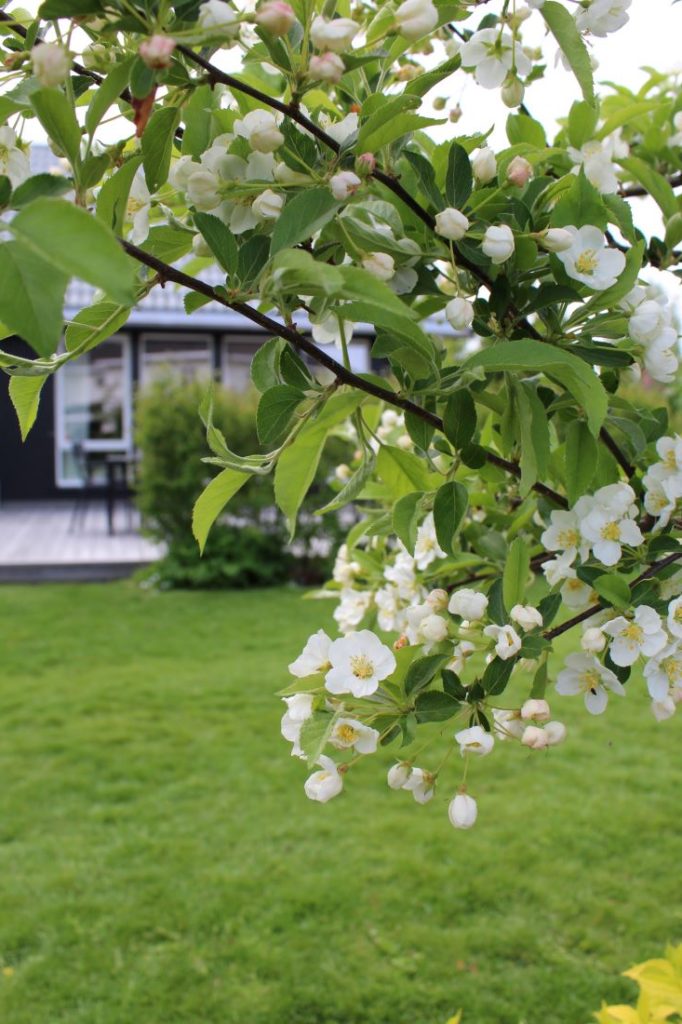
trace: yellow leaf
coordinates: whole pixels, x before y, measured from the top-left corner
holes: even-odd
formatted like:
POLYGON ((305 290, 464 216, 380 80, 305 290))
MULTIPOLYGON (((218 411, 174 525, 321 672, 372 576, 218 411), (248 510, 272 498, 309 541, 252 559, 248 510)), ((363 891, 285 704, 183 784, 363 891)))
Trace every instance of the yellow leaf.
POLYGON ((450 1018, 445 1024, 460 1024, 462 1014, 461 1010, 456 1013, 456 1015, 450 1018))
POLYGON ((643 1024, 643 1020, 635 1008, 624 1005, 615 1005, 611 1006, 603 1006, 601 1012, 595 1013, 595 1017, 599 1024, 643 1024))

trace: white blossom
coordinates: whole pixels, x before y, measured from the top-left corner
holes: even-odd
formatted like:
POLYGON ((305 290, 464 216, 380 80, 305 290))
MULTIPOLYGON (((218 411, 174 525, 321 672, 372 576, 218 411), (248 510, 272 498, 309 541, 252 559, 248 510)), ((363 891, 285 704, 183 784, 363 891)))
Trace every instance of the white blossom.
POLYGON ((314 46, 318 49, 340 53, 348 49, 352 41, 358 33, 360 26, 351 19, 342 17, 331 19, 318 15, 313 19, 310 29, 310 37, 314 46))
POLYGON ((549 746, 553 746, 558 745, 565 740, 567 733, 566 725, 559 721, 548 721, 544 727, 545 734, 547 738, 549 746))
POLYGON ((471 302, 466 299, 460 297, 456 297, 449 301, 445 308, 445 314, 446 318, 452 327, 456 330, 466 330, 471 327, 474 317, 474 308, 471 302))
POLYGON ((656 701, 662 701, 668 696, 670 689, 682 687, 682 645, 678 642, 666 646, 647 662, 644 667, 643 673, 650 696, 656 701))
POLYGON ((440 547, 437 538, 433 513, 429 513, 420 525, 417 532, 414 555, 415 563, 418 569, 425 570, 434 560, 445 558, 446 554, 440 547))
POLYGON ((606 645, 607 641, 605 636, 601 629, 597 627, 591 627, 586 629, 581 638, 581 647, 586 653, 597 654, 602 652, 606 645))
POLYGON ((659 653, 667 645, 667 636, 663 629, 660 615, 652 608, 646 605, 641 605, 636 608, 632 621, 620 615, 602 625, 602 631, 613 638, 610 647, 610 657, 615 664, 623 667, 633 665, 640 655, 651 657, 659 653))
POLYGON ((469 829, 475 824, 477 816, 477 805, 475 799, 467 794, 461 793, 455 796, 451 801, 448 808, 448 814, 451 824, 458 829, 469 829))
MULTIPOLYGON (((525 186, 532 175, 533 169, 531 164, 523 157, 516 155, 510 162, 507 168, 507 180, 519 188, 525 186)), ((519 104, 509 104, 516 107, 519 104)))
POLYGON ((567 696, 583 694, 586 708, 592 714, 601 714, 606 708, 608 700, 608 690, 620 696, 625 696, 625 690, 615 674, 600 663, 596 657, 583 653, 573 653, 566 658, 566 666, 558 675, 555 688, 557 693, 567 696))
POLYGON ((56 87, 62 84, 68 76, 71 68, 71 58, 67 50, 58 43, 40 43, 31 49, 31 59, 33 72, 42 87, 56 87))
POLYGON ((342 350, 343 340, 347 343, 351 341, 355 326, 352 321, 342 320, 335 314, 330 313, 316 323, 311 323, 311 331, 314 341, 318 344, 334 344, 342 350))
POLYGON ((462 47, 460 51, 462 67, 467 68, 474 68, 477 82, 485 88, 497 88, 502 85, 508 73, 514 65, 518 75, 527 76, 532 69, 532 64, 522 48, 510 33, 494 28, 487 28, 477 31, 462 47))
POLYGON ((145 64, 152 69, 161 69, 169 66, 171 62, 171 57, 176 45, 176 41, 172 37, 156 34, 141 42, 139 46, 139 54, 145 64))
POLYGON ((368 696, 376 691, 380 683, 395 671, 396 661, 392 651, 370 630, 362 630, 358 632, 352 632, 330 644, 328 655, 331 666, 325 677, 325 685, 328 691, 335 694, 349 693, 358 698, 368 696))
POLYGON ((388 785, 391 789, 398 790, 404 788, 405 784, 409 779, 411 772, 410 767, 406 762, 394 764, 389 770, 387 774, 387 779, 388 785))
POLYGON ((487 146, 483 146, 474 153, 471 162, 474 175, 477 181, 481 184, 486 184, 496 177, 497 171, 497 163, 495 155, 492 149, 487 146))
POLYGON ((667 328, 671 326, 671 315, 667 307, 654 300, 645 300, 639 304, 631 316, 628 325, 628 332, 633 341, 639 344, 646 345, 653 343, 661 334, 667 328))
POLYGON ((260 220, 276 220, 280 215, 284 206, 284 198, 270 189, 265 189, 262 193, 255 198, 251 206, 253 212, 260 220))
POLYGON ((207 0, 200 5, 197 21, 198 25, 204 32, 214 35, 220 35, 231 38, 238 34, 240 26, 239 14, 224 0, 207 0))
POLYGON ((627 11, 631 4, 632 0, 590 0, 587 7, 579 7, 576 13, 576 24, 580 31, 589 32, 596 36, 603 37, 612 32, 616 31, 625 25, 629 19, 627 11))
POLYGON ((351 171, 341 171, 331 177, 329 184, 334 198, 341 201, 346 199, 355 193, 362 184, 362 181, 358 175, 351 171))
POLYGON ((531 606, 525 606, 518 604, 513 606, 510 612, 510 618, 526 631, 527 631, 543 626, 543 619, 541 613, 536 609, 531 606))
POLYGON ((677 337, 673 328, 664 330, 656 341, 644 350, 644 365, 650 377, 661 383, 668 384, 674 382, 679 366, 679 361, 674 350, 677 343, 677 337))
POLYGON ((453 653, 453 658, 447 663, 446 668, 458 675, 465 671, 467 659, 476 652, 476 646, 469 641, 463 640, 455 646, 453 653))
POLYGON ((469 621, 474 621, 482 619, 486 613, 488 605, 488 597, 481 593, 472 589, 462 588, 452 594, 448 605, 448 609, 451 613, 469 621))
POLYGON ((576 505, 576 511, 580 520, 580 529, 583 539, 591 545, 594 556, 605 565, 610 566, 616 565, 622 556, 622 544, 635 547, 643 543, 644 539, 636 522, 637 510, 634 491, 628 484, 617 483, 600 488, 589 502, 581 498, 576 505), (584 502, 584 513, 580 502, 584 502))
POLYGON ((492 261, 496 266, 505 262, 513 255, 515 248, 515 242, 512 230, 506 225, 490 226, 485 231, 482 244, 482 250, 492 261))
POLYGON ((256 10, 255 21, 259 26, 273 36, 282 36, 287 34, 296 20, 295 13, 292 7, 283 0, 267 0, 256 10))
POLYGON ((520 740, 523 745, 535 750, 544 749, 549 745, 549 739, 544 729, 533 725, 527 725, 520 740))
POLYGON ((278 126, 282 116, 260 108, 248 112, 243 119, 237 119, 234 123, 234 130, 236 134, 246 139, 253 150, 268 154, 277 149, 284 141, 284 137, 278 126))
POLYGON ((30 176, 31 172, 29 159, 25 152, 17 146, 17 137, 13 129, 3 125, 0 129, 0 174, 8 177, 13 188, 17 187, 30 176))
POLYGON ((292 756, 301 757, 305 756, 300 746, 300 738, 303 725, 312 716, 313 695, 308 693, 301 693, 282 698, 287 705, 287 710, 281 718, 281 732, 283 737, 293 744, 292 756))
POLYGON ((314 773, 307 779, 304 785, 305 794, 310 799, 324 804, 340 793, 343 788, 343 779, 334 761, 328 757, 323 755, 317 760, 322 769, 314 773))
POLYGON ((594 290, 603 290, 613 286, 625 267, 625 255, 618 250, 606 248, 605 239, 602 232, 599 228, 589 225, 580 228, 570 225, 564 229, 573 235, 574 241, 570 249, 558 253, 557 257, 563 264, 568 276, 585 284, 594 290))
POLYGON ((474 726, 460 731, 455 734, 455 739, 459 746, 461 755, 471 754, 477 756, 486 756, 491 752, 494 746, 494 738, 492 734, 486 731, 480 726, 474 726))
POLYGON ((300 655, 288 667, 291 674, 298 678, 306 678, 314 674, 326 672, 330 668, 329 655, 329 648, 332 641, 323 629, 320 629, 308 639, 300 655))
POLYGON ((438 12, 431 0, 403 0, 396 12, 395 18, 401 33, 408 40, 416 40, 434 29, 438 22, 438 12))
POLYGON ((341 592, 341 599, 333 614, 341 633, 347 633, 360 623, 364 617, 372 601, 372 593, 368 591, 360 591, 350 588, 344 588, 341 592))
POLYGON ((143 171, 139 167, 133 178, 127 202, 127 213, 128 219, 132 220, 132 229, 130 235, 130 241, 137 246, 147 238, 149 231, 149 220, 151 209, 151 196, 145 180, 143 171))
POLYGON ((448 635, 448 624, 444 618, 436 614, 428 614, 422 620, 419 625, 418 632, 419 637, 429 645, 440 642, 446 639, 448 635))
POLYGON ((500 659, 507 660, 515 656, 521 648, 522 642, 520 638, 511 625, 507 625, 501 626, 492 624, 484 628, 483 634, 495 640, 495 652, 500 659))
POLYGON ((506 740, 511 738, 520 740, 526 727, 520 716, 520 711, 511 709, 501 709, 493 708, 494 729, 495 735, 499 740, 506 740))
POLYGON ((331 51, 326 51, 319 55, 314 55, 310 58, 309 67, 309 75, 311 79, 334 83, 338 83, 345 72, 345 65, 342 59, 335 53, 331 51))
POLYGON ((549 720, 551 715, 549 705, 547 701, 543 699, 532 698, 525 701, 521 709, 521 718, 524 720, 531 720, 545 722, 549 720))
POLYGON ((562 228, 549 229, 537 238, 540 245, 549 252, 557 253, 566 251, 573 247, 573 235, 569 232, 562 228))
POLYGON ((346 587, 350 587, 361 571, 361 567, 358 562, 350 559, 348 545, 343 543, 339 549, 336 556, 332 574, 332 579, 346 587))
POLYGON ((364 269, 374 277, 382 281, 388 281, 395 275, 395 266, 394 259, 388 254, 381 252, 373 252, 362 258, 362 265, 364 269))
POLYGON ((365 755, 376 752, 378 742, 380 735, 379 731, 370 727, 355 719, 347 718, 339 718, 334 725, 329 739, 330 743, 338 749, 346 749, 353 748, 357 753, 365 755))
POLYGON ((673 636, 682 640, 682 595, 681 595, 670 602, 668 606, 667 623, 668 629, 673 636))
POLYGON ((434 794, 435 788, 435 778, 433 774, 418 767, 413 767, 407 780, 403 785, 403 788, 411 792, 416 802, 424 804, 431 800, 434 794))
POLYGON ((436 225, 435 229, 437 233, 446 238, 452 240, 457 241, 464 237, 470 226, 468 218, 460 211, 453 207, 449 207, 437 214, 435 218, 436 225))

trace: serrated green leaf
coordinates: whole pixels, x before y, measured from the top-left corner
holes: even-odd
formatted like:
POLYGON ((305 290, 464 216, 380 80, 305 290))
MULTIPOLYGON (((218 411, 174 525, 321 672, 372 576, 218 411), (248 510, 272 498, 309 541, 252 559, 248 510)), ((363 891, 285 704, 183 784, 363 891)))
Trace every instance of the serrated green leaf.
POLYGON ((469 157, 465 149, 454 141, 449 149, 448 162, 445 183, 445 192, 449 204, 458 209, 462 209, 468 200, 473 188, 473 175, 469 157))
POLYGON ((429 684, 448 659, 450 655, 437 654, 418 658, 410 664, 405 677, 404 689, 407 696, 418 693, 429 684))
POLYGON ((541 12, 550 30, 554 36, 569 64, 581 88, 585 100, 590 104, 594 105, 595 99, 592 67, 589 52, 577 28, 574 16, 555 0, 546 0, 541 8, 541 12))
POLYGON ((33 92, 30 97, 31 105, 47 135, 68 158, 72 166, 77 169, 80 159, 81 129, 76 118, 73 106, 61 90, 54 88, 45 88, 33 92))
POLYGON ((125 223, 128 199, 134 176, 142 161, 142 156, 136 156, 125 163, 104 183, 97 197, 96 211, 97 217, 117 234, 121 234, 125 223))
POLYGON ((420 515, 423 492, 419 491, 412 491, 397 500, 393 507, 392 521, 394 532, 411 554, 414 552, 416 537, 420 515))
POLYGON ((13 208, 18 209, 43 196, 56 196, 61 195, 73 189, 73 181, 68 178, 45 173, 32 176, 26 180, 13 191, 11 198, 11 204, 13 208))
POLYGON ((507 609, 511 609, 515 604, 523 604, 528 579, 530 563, 530 556, 528 548, 524 540, 520 537, 516 537, 510 544, 503 574, 502 589, 504 604, 507 609))
POLYGON ((465 389, 460 389, 452 394, 448 399, 443 416, 443 430, 447 438, 458 451, 470 444, 476 429, 477 419, 474 401, 469 391, 465 389))
POLYGON ((47 378, 38 376, 11 376, 9 384, 9 394, 19 422, 22 440, 25 441, 35 421, 38 411, 41 390, 47 378))
POLYGON ((249 479, 249 475, 230 468, 221 471, 207 486, 197 500, 194 506, 192 521, 192 528, 193 534, 199 545, 200 551, 203 552, 210 528, 229 501, 249 479))
POLYGON ((262 444, 268 446, 281 440, 286 434, 292 422, 294 415, 304 396, 301 391, 286 384, 278 384, 265 391, 262 395, 257 408, 257 430, 259 439, 262 444))
POLYGON ((176 107, 163 107, 155 110, 145 128, 141 141, 141 146, 146 184, 151 193, 155 192, 167 181, 170 165, 175 132, 180 119, 180 109, 176 107))
POLYGON ((250 372, 251 381, 261 394, 277 384, 282 383, 279 372, 281 355, 286 345, 285 339, 280 338, 271 338, 259 347, 254 355, 251 365, 250 372))
POLYGON ((340 205, 328 188, 314 188, 304 190, 287 202, 276 222, 272 236, 270 249, 272 256, 283 249, 291 247, 309 238, 318 231, 334 217, 340 205))
POLYGON ((234 236, 227 226, 218 218, 208 213, 196 212, 194 216, 194 222, 219 263, 228 275, 235 274, 238 262, 238 245, 234 236))
POLYGON ((19 242, 6 242, 0 246, 0 318, 11 331, 28 342, 39 355, 48 356, 56 351, 61 336, 64 297, 68 281, 67 275, 62 273, 19 242))
POLYGON ((463 485, 455 481, 451 481, 444 484, 438 489, 434 501, 433 514, 436 534, 440 548, 448 554, 452 554, 455 549, 454 541, 468 506, 468 492, 463 485))
POLYGON ((111 105, 117 102, 127 85, 132 65, 135 58, 129 58, 119 64, 115 65, 95 91, 94 96, 90 103, 85 119, 85 126, 89 135, 93 135, 97 127, 111 105))
POLYGON ((571 505, 575 504, 579 497, 590 492, 590 486, 594 478, 598 458, 597 442, 585 423, 580 420, 575 420, 567 426, 565 442, 565 465, 566 469, 565 480, 566 491, 571 505))
POLYGON ((416 455, 393 446, 383 445, 380 450, 377 457, 377 472, 380 478, 386 485, 393 498, 397 499, 416 490, 425 491, 430 489, 431 479, 423 460, 416 455))
POLYGON ((618 608, 627 608, 631 603, 632 597, 630 588, 626 580, 621 576, 615 573, 598 575, 591 583, 592 587, 598 595, 611 605, 618 608))
POLYGON ((460 709, 460 702, 447 693, 438 691, 428 691, 417 696, 415 704, 415 712, 417 720, 420 724, 445 721, 455 716, 460 709))
POLYGON ((65 342, 67 351, 72 352, 77 349, 82 353, 87 352, 115 333, 126 323, 131 311, 129 307, 105 300, 85 308, 75 315, 72 321, 67 324, 65 332, 65 342))
POLYGON ((360 467, 354 472, 340 492, 329 502, 314 514, 322 515, 345 506, 356 499, 361 493, 367 482, 371 479, 375 466, 375 457, 373 453, 367 453, 360 467))

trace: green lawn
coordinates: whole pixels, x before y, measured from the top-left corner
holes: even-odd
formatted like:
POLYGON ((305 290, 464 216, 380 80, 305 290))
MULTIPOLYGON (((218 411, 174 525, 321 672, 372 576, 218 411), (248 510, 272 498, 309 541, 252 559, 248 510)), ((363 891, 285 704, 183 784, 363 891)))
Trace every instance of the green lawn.
POLYGON ((278 735, 281 706, 271 695, 286 682, 286 665, 332 607, 286 591, 189 594, 144 592, 127 583, 102 586, 3 587, 0 591, 3 631, 0 730, 0 1020, 5 1024, 443 1024, 461 1006, 465 1024, 585 1024, 602 999, 627 998, 631 987, 617 973, 681 937, 679 719, 656 725, 640 692, 612 703, 603 719, 587 717, 579 700, 555 698, 555 713, 570 725, 570 742, 546 756, 501 746, 475 769, 471 788, 479 800, 479 823, 470 833, 454 832, 447 820, 448 785, 424 808, 385 786, 386 751, 354 771, 343 796, 325 806, 309 804, 302 792, 305 769, 278 735))

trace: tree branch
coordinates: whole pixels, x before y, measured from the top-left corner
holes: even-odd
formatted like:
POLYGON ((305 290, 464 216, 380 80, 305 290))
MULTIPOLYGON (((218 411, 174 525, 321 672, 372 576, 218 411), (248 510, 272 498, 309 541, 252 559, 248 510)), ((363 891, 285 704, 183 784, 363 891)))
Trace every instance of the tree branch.
MULTIPOLYGON (((124 250, 135 259, 156 272, 162 281, 171 281, 200 294, 240 314, 269 333, 279 336, 335 374, 338 381, 353 387, 414 415, 442 432, 444 423, 439 416, 394 392, 350 371, 318 347, 295 328, 281 324, 245 303, 229 300, 210 285, 179 270, 123 239, 118 239, 124 250)), ((498 467, 516 478, 520 478, 521 472, 517 464, 487 451, 486 458, 489 463, 498 467)), ((565 497, 540 482, 533 485, 533 490, 561 508, 568 508, 568 503, 565 497)))
MULTIPOLYGON (((548 640, 552 640, 604 609, 606 605, 601 601, 551 630, 544 632, 543 636, 548 640)), ((640 576, 635 579, 631 585, 632 588, 637 584, 656 575, 662 570, 682 558, 682 551, 676 552, 657 562, 652 563, 640 576)))
MULTIPOLYGON (((634 197, 644 197, 650 194, 643 186, 629 186, 618 190, 618 195, 625 198, 634 197)), ((682 172, 667 178, 668 183, 672 188, 676 188, 682 186, 682 172)))

